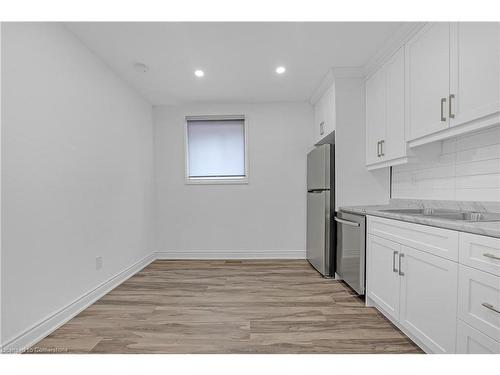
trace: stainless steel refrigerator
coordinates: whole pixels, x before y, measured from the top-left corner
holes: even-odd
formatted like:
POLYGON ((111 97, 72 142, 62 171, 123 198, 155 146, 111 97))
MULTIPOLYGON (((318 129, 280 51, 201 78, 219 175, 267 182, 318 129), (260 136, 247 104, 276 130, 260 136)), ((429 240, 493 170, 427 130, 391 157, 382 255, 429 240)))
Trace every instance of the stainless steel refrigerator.
POLYGON ((326 144, 317 147, 307 155, 307 259, 312 266, 325 277, 334 277, 335 273, 335 225, 332 219, 334 215, 334 199, 335 195, 334 172, 334 145, 326 144))

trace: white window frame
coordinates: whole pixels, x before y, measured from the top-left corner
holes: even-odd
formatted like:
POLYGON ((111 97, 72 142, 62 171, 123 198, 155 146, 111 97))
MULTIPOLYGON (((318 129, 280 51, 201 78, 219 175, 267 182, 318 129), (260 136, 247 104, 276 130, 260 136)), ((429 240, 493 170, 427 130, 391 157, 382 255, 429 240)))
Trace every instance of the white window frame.
POLYGON ((191 185, 218 184, 248 184, 249 180, 248 144, 248 119, 243 115, 190 115, 185 117, 184 128, 184 138, 185 160, 185 184, 191 185), (189 176, 189 168, 188 123, 190 121, 216 121, 219 120, 243 120, 244 138, 244 158, 245 176, 241 177, 196 177, 194 178, 189 176))

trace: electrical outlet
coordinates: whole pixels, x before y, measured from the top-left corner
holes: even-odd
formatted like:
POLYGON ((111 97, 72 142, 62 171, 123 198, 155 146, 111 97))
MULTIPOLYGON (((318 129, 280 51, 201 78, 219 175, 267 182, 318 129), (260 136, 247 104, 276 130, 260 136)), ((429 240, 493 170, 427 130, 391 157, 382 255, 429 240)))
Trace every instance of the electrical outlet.
POLYGON ((96 258, 96 263, 95 261, 96 270, 100 270, 103 266, 103 260, 101 256, 97 257, 96 258))

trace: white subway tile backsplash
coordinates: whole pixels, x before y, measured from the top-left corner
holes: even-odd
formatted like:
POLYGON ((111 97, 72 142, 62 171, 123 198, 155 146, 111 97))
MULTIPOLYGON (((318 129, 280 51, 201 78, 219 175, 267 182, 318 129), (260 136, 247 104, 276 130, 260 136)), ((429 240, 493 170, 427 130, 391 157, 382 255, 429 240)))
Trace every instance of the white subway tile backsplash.
POLYGON ((455 187, 455 182, 454 178, 438 178, 440 177, 425 179, 419 178, 417 174, 417 187, 420 189, 446 189, 453 190, 455 187))
POLYGON ((500 159, 493 159, 489 160, 474 161, 463 163, 459 163, 455 166, 456 170, 455 175, 458 176, 487 175, 485 174, 500 174, 500 159))
POLYGON ((456 152, 456 143, 455 141, 445 140, 442 144, 442 154, 444 155, 448 154, 452 154, 456 152))
POLYGON ((428 145, 414 151, 417 162, 393 167, 392 184, 392 197, 406 199, 460 200, 477 201, 493 201, 500 202, 500 125, 483 131, 443 141, 439 144, 428 145))
MULTIPOLYGON (((454 153, 450 153, 452 154, 444 154, 438 157, 437 163, 445 165, 454 164, 456 159, 456 154, 454 153)), ((432 162, 427 162, 427 164, 432 164, 432 162)))
MULTIPOLYGON (((436 189, 434 188, 430 189, 420 188, 418 189, 418 193, 422 198, 419 199, 434 200, 450 200, 450 197, 455 197, 455 190, 453 189, 436 189)), ((452 198, 452 201, 456 199, 452 198)))
POLYGON ((493 188, 500 189, 500 174, 488 174, 484 175, 480 175, 466 176, 456 177, 455 182, 456 180, 456 189, 462 189, 466 188, 470 189, 493 188))
POLYGON ((401 179, 397 179, 397 180, 393 178, 393 186, 397 184, 398 188, 402 191, 403 190, 416 190, 416 183, 415 185, 412 181, 411 175, 409 178, 401 179))
POLYGON ((497 145, 485 146, 479 148, 466 150, 464 151, 460 151, 456 153, 456 158, 457 162, 466 162, 479 160, 500 159, 500 144, 495 144, 497 145))
POLYGON ((455 197, 456 196, 455 200, 462 201, 476 201, 480 200, 483 201, 500 202, 500 189, 488 189, 456 189, 455 197))
POLYGON ((428 168, 418 171, 418 175, 419 179, 432 179, 437 178, 454 177, 455 175, 455 166, 451 164, 443 166, 437 166, 433 168, 428 168))

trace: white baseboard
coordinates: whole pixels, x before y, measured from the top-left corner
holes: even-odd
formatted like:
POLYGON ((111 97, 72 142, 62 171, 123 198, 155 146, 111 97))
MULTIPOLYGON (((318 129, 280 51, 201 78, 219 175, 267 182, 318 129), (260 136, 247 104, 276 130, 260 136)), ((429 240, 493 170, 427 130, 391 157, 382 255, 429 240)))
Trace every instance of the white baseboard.
POLYGON ((113 289, 154 261, 156 257, 154 253, 145 257, 101 284, 91 291, 83 295, 68 305, 37 324, 3 345, 2 350, 3 353, 18 353, 23 351, 32 346, 64 324, 113 289))
POLYGON ((156 252, 156 258, 162 260, 220 260, 229 259, 233 260, 254 259, 306 259, 306 250, 272 250, 266 251, 262 250, 258 251, 244 251, 222 250, 206 250, 202 251, 188 250, 168 250, 166 251, 160 251, 156 252))

